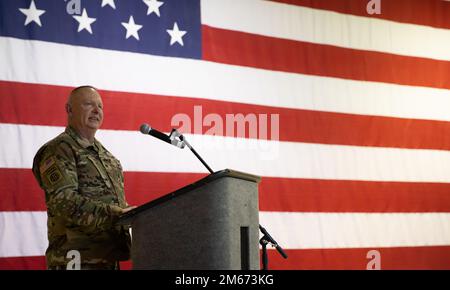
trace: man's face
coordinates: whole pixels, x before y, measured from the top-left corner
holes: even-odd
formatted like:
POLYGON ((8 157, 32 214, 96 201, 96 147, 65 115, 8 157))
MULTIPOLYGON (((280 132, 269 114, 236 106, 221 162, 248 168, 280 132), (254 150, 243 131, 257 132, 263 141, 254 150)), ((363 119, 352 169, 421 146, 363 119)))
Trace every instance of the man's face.
POLYGON ((99 129, 102 124, 103 120, 103 105, 102 100, 100 96, 97 91, 91 88, 84 88, 77 92, 75 96, 72 99, 71 109, 69 111, 69 116, 71 125, 80 131, 89 130, 95 130, 99 129))

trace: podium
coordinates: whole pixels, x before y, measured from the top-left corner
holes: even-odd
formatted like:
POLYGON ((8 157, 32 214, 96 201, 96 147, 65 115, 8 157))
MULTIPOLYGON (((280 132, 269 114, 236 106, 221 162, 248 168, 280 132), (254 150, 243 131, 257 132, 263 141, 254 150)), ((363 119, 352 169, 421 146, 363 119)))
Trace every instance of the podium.
POLYGON ((132 231, 132 240, 131 257, 134 269, 191 270, 259 270, 259 232, 258 199, 258 185, 260 177, 245 173, 227 169, 213 173, 200 180, 143 205, 127 213, 120 218, 119 223, 131 225, 132 231))

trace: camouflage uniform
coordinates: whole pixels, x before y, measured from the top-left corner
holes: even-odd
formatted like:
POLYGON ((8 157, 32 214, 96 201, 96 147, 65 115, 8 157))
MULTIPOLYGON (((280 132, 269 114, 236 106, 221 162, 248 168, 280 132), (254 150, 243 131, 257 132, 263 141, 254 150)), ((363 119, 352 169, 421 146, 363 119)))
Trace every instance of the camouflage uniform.
POLYGON ((130 239, 128 228, 116 225, 120 209, 128 206, 125 199, 122 167, 119 161, 96 140, 93 145, 83 139, 69 126, 64 132, 41 147, 34 158, 33 167, 33 172, 41 188, 45 191, 48 219, 48 235, 49 245, 46 252, 47 266, 50 268, 56 266, 65 266, 72 257, 66 258, 67 252, 71 250, 79 250, 82 264, 110 264, 120 260, 129 260, 130 239))

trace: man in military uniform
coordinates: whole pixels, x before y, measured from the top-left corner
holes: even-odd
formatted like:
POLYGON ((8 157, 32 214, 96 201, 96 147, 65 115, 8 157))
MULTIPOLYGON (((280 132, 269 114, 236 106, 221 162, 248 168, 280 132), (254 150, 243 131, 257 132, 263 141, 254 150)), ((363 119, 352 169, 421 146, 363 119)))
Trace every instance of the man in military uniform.
POLYGON ((130 241, 130 236, 127 228, 115 224, 120 215, 134 208, 129 206, 125 199, 122 167, 119 161, 94 137, 103 120, 103 104, 100 96, 96 89, 90 86, 83 86, 74 89, 70 94, 66 107, 68 118, 68 125, 64 132, 41 147, 34 158, 33 167, 33 173, 40 186, 45 192, 48 217, 48 235, 49 245, 46 252, 47 268, 52 269, 65 269, 73 257, 67 253, 75 249, 80 255, 81 269, 118 269, 118 261, 129 259, 130 241))

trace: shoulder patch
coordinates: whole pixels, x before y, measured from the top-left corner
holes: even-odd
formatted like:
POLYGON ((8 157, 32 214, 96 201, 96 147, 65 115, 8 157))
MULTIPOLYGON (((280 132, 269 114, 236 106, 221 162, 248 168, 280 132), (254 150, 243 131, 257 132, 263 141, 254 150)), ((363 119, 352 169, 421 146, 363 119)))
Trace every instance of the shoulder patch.
POLYGON ((40 169, 40 173, 42 174, 50 168, 51 166, 55 164, 55 160, 53 156, 49 158, 48 158, 41 164, 40 169))
POLYGON ((42 163, 40 167, 40 172, 46 180, 50 185, 54 185, 56 184, 63 179, 63 175, 58 167, 54 156, 52 156, 48 158, 43 162, 42 163))
POLYGON ((63 179, 63 176, 61 172, 55 163, 54 163, 45 171, 44 176, 48 181, 51 185, 52 185, 56 184, 63 179))

